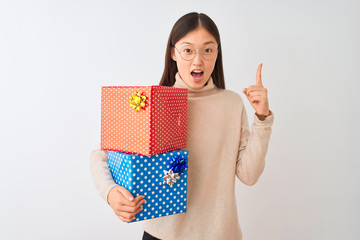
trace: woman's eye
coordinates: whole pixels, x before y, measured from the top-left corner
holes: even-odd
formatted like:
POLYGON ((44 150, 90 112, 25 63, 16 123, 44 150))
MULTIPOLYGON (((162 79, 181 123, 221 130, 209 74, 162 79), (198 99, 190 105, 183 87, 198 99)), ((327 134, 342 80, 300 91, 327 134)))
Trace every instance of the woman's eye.
POLYGON ((212 51, 212 49, 208 48, 203 51, 206 53, 211 53, 212 51))
POLYGON ((183 51, 188 54, 193 52, 192 51, 191 49, 190 49, 184 49, 183 51))

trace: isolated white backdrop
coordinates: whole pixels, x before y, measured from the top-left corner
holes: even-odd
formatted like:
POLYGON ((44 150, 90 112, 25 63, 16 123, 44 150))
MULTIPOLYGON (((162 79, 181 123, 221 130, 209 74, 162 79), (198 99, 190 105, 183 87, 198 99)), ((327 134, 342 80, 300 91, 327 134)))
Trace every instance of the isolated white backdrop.
MULTIPOLYGON (((355 1, 176 1, 63 1, 0 1, 0 104, 1 108, 0 223, 0 239, 140 239, 142 234, 140 223, 125 224, 118 220, 97 192, 90 176, 89 153, 100 141, 100 90, 102 85, 153 85, 158 83, 163 69, 165 47, 171 27, 180 16, 192 11, 205 12, 216 22, 222 38, 226 84, 228 88, 241 94, 243 88, 255 83, 256 67, 263 62, 263 82, 269 91, 270 106, 276 116, 265 171, 256 185, 248 187, 237 181, 236 190, 239 218, 245 240, 360 239, 359 224, 360 220, 359 127, 359 49, 360 36, 358 28, 360 4, 355 1)), ((253 119, 253 110, 246 104, 250 123, 253 119)))

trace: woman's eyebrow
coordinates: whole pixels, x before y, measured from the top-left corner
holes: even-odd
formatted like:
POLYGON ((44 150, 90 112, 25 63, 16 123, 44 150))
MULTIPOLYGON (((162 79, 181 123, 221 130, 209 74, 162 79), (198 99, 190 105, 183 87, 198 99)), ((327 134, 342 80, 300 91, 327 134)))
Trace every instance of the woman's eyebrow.
MULTIPOLYGON (((216 46, 216 43, 212 41, 208 41, 202 44, 204 45, 211 44, 215 44, 216 46)), ((188 42, 183 42, 179 45, 194 45, 192 43, 188 42)))
POLYGON ((183 42, 179 45, 192 45, 192 43, 188 42, 183 42))
POLYGON ((216 43, 212 41, 208 41, 207 43, 206 41, 203 45, 211 44, 215 44, 216 46, 216 43))

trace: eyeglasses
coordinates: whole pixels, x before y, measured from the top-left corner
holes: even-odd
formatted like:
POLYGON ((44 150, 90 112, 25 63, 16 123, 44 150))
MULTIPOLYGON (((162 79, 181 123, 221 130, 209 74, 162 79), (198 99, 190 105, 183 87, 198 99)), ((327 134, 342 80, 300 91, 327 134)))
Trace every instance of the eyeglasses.
POLYGON ((188 61, 195 59, 196 53, 198 50, 201 56, 202 56, 204 60, 211 60, 215 59, 218 53, 218 49, 214 46, 210 45, 208 46, 207 46, 203 49, 195 49, 194 47, 190 46, 185 46, 179 50, 178 48, 174 47, 179 53, 182 59, 188 61))

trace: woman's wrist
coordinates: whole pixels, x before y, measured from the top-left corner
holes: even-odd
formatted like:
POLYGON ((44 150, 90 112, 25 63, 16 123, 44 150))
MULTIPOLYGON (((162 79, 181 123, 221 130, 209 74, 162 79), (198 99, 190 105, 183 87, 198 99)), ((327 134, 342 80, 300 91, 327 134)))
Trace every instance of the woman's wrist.
POLYGON ((271 115, 272 115, 272 113, 270 109, 269 112, 267 115, 257 114, 255 111, 255 115, 260 119, 258 120, 264 121, 266 118, 267 117, 271 115))

